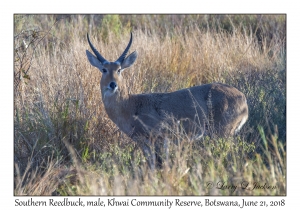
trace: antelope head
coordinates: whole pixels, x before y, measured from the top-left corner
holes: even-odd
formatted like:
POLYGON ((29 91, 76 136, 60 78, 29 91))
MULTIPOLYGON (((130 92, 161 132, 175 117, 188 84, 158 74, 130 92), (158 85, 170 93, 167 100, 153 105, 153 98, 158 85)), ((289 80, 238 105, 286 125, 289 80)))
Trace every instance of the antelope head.
POLYGON ((137 57, 137 52, 135 51, 128 56, 127 55, 128 52, 132 43, 132 34, 131 32, 131 37, 129 42, 126 48, 122 54, 116 61, 112 62, 106 60, 97 50, 90 41, 88 33, 87 35, 87 39, 90 46, 92 50, 96 56, 95 56, 90 52, 86 49, 86 54, 89 61, 93 66, 99 69, 102 74, 102 77, 100 83, 102 98, 104 99, 111 96, 115 95, 116 93, 120 93, 120 86, 122 90, 123 83, 122 72, 122 71, 127 68, 131 66, 135 61, 137 57))

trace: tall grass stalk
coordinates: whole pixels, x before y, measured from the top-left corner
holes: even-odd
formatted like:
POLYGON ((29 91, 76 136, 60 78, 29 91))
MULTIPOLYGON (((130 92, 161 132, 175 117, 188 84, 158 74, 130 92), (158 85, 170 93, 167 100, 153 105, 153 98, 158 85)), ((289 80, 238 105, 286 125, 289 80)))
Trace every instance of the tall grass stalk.
MULTIPOLYGON (((286 195, 286 81, 285 16, 272 16, 166 15, 117 15, 113 16, 61 15, 22 15, 15 18, 15 33, 20 35, 15 37, 15 45, 16 53, 27 52, 33 57, 29 67, 14 90, 14 131, 15 195, 286 195), (110 120, 106 114, 101 100, 99 84, 101 73, 89 65, 85 52, 88 47, 86 36, 87 31, 96 47, 107 60, 115 60, 124 49, 127 43, 130 31, 133 31, 134 39, 131 49, 138 51, 139 56, 134 66, 124 72, 131 93, 167 92, 196 85, 214 82, 222 82, 236 87, 246 94, 250 111, 249 120, 238 135, 232 138, 224 139, 206 137, 199 141, 194 141, 186 134, 175 128, 169 128, 170 147, 168 161, 161 168, 151 171, 136 143, 127 138, 110 120), (266 187, 260 189, 248 190, 238 187, 235 191, 222 188, 222 185, 240 185, 247 182, 250 189, 256 183, 266 187), (34 52, 22 47, 20 43, 38 40, 34 36, 45 37, 35 45, 34 52), (26 28, 29 35, 20 36, 26 28)), ((20 75, 20 60, 15 59, 15 75, 20 75)))

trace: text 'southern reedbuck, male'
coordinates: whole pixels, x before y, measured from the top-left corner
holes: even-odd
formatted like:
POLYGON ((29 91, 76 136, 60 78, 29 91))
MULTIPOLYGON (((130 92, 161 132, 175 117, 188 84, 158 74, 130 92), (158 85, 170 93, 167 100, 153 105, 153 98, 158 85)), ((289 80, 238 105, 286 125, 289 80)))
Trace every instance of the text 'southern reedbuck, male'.
POLYGON ((90 63, 101 71, 102 75, 100 83, 102 98, 106 112, 111 120, 118 126, 120 130, 126 134, 132 139, 140 144, 150 166, 153 168, 155 164, 155 152, 152 150, 150 136, 154 133, 162 132, 162 124, 167 121, 168 116, 172 116, 175 120, 171 121, 178 123, 185 131, 185 133, 195 133, 200 137, 212 132, 218 136, 222 137, 231 136, 241 129, 248 117, 248 108, 246 98, 243 93, 235 88, 228 85, 217 83, 201 85, 179 90, 174 92, 166 93, 133 94, 129 94, 128 90, 122 75, 123 70, 129 67, 135 62, 137 55, 136 51, 127 56, 129 50, 132 43, 132 34, 129 42, 125 50, 122 54, 116 61, 112 62, 107 61, 96 49, 91 42, 87 33, 87 39, 90 46, 95 55, 86 50, 87 57, 90 63))

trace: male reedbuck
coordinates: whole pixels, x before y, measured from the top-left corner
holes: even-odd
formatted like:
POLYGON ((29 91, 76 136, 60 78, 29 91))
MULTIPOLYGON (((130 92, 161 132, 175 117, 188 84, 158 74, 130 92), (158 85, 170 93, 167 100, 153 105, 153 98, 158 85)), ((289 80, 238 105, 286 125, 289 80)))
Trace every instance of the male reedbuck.
POLYGON ((160 131, 162 123, 166 121, 168 116, 173 116, 180 124, 186 132, 197 132, 199 137, 206 134, 209 126, 213 123, 213 133, 221 137, 233 135, 239 131, 248 118, 248 108, 246 99, 243 93, 233 87, 223 84, 218 83, 201 85, 179 90, 174 92, 166 93, 129 94, 124 80, 122 77, 123 70, 129 67, 135 62, 137 55, 136 51, 127 56, 129 50, 132 43, 132 34, 129 42, 125 50, 122 54, 116 61, 112 62, 107 61, 96 49, 91 42, 87 33, 87 39, 90 46, 95 55, 86 50, 87 57, 90 63, 101 71, 102 75, 100 83, 102 98, 105 109, 109 117, 119 128, 123 132, 135 141, 139 142, 150 166, 154 167, 155 156, 151 146, 149 138, 152 132, 160 131))

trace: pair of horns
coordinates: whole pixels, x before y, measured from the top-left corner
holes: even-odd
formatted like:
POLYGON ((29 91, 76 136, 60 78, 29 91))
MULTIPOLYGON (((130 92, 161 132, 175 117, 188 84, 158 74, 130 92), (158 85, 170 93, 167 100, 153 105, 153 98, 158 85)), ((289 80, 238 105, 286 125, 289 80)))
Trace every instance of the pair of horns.
MULTIPOLYGON (((93 45, 90 40, 89 37, 88 33, 87 32, 87 39, 90 46, 92 50, 97 57, 99 61, 103 64, 103 63, 108 62, 97 50, 93 45)), ((122 63, 126 57, 132 43, 132 31, 131 34, 130 40, 126 48, 122 54, 115 62, 119 62, 121 65, 122 63)))

